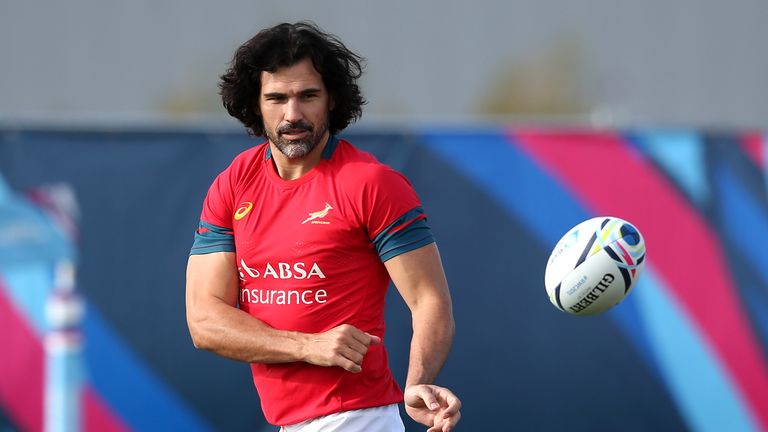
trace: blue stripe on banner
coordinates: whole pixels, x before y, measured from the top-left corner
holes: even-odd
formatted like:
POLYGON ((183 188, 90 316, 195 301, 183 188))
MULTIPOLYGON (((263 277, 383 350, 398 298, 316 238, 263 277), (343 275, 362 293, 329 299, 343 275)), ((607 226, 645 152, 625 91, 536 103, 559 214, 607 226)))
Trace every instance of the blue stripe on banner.
POLYGON ((722 222, 722 228, 727 238, 741 253, 739 254, 760 280, 763 290, 755 289, 744 289, 740 290, 741 295, 745 297, 743 304, 750 310, 750 314, 759 326, 759 331, 765 341, 768 334, 768 296, 764 290, 768 285, 768 250, 765 246, 768 242, 768 211, 757 202, 739 182, 735 173, 723 163, 715 161, 713 169, 713 181, 717 190, 718 202, 718 213, 722 222))
POLYGON ((650 266, 646 266, 645 273, 638 281, 638 285, 634 290, 633 297, 637 299, 638 311, 647 333, 652 338, 656 357, 669 388, 691 430, 704 432, 735 431, 754 431, 758 430, 754 420, 746 409, 746 404, 738 397, 739 393, 732 385, 721 365, 716 360, 715 355, 698 333, 697 329, 680 312, 681 308, 667 293, 671 292, 650 266))
POLYGON ((768 287, 763 283, 759 283, 753 279, 751 280, 739 280, 739 290, 743 300, 742 304, 749 312, 753 324, 764 345, 768 347, 768 294, 768 287))
POLYGON ((45 315, 45 302, 52 290, 53 280, 53 265, 49 262, 42 262, 16 266, 1 272, 8 296, 18 310, 23 312, 30 325, 41 339, 49 328, 45 315))
MULTIPOLYGON (((594 216, 553 178, 544 172, 505 137, 500 130, 493 133, 481 134, 476 133, 462 134, 453 132, 449 134, 427 133, 423 136, 429 148, 481 186, 501 205, 515 217, 525 224, 547 249, 553 248, 562 235, 578 223, 594 216), (472 158, 467 158, 467 151, 472 148, 472 158)), ((617 322, 625 335, 634 345, 654 373, 661 379, 650 345, 642 327, 637 319, 633 296, 628 296, 621 307, 612 309, 609 316, 617 322)))
MULTIPOLYGON (((668 295, 669 289, 660 282, 649 262, 635 292, 617 307, 608 312, 645 359, 651 370, 664 382, 692 428, 696 430, 755 430, 755 423, 743 409, 744 405, 695 327, 668 295)), ((438 155, 457 168, 482 187, 516 218, 523 222, 546 247, 553 247, 561 235, 577 223, 592 216, 562 185, 542 170, 500 133, 485 135, 454 135, 426 134, 426 145, 438 155), (471 160, 466 157, 467 148, 473 148, 471 160)))
POLYGON ((646 131, 629 134, 630 140, 644 152, 664 168, 665 172, 671 176, 696 205, 703 205, 708 202, 710 194, 708 187, 705 159, 703 144, 699 135, 691 131, 669 131, 646 131))
POLYGON ((12 196, 12 192, 10 188, 1 173, 0 174, 0 202, 7 200, 12 196))
POLYGON ((530 227, 548 247, 554 247, 560 236, 578 223, 590 217, 590 213, 565 192, 555 180, 541 171, 503 136, 500 130, 494 133, 482 134, 426 134, 425 139, 430 148, 464 173, 481 186, 509 211, 516 215, 530 227), (472 148, 472 158, 467 158, 467 151, 472 148), (528 205, 536 202, 536 206, 528 205), (572 205, 562 205, 567 202, 572 205))
POLYGON ((177 397, 121 340, 120 336, 111 329, 92 303, 88 303, 82 330, 86 339, 85 356, 89 377, 93 386, 110 406, 131 429, 143 431, 159 430, 210 431, 210 427, 190 409, 181 402, 177 397))

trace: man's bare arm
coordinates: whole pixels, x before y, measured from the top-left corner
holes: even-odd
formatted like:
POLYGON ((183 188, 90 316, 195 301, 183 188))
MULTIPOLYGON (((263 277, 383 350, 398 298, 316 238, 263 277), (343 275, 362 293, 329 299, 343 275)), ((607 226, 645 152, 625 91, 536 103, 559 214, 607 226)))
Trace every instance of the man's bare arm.
POLYGON ((405 393, 406 411, 412 418, 430 427, 430 431, 449 431, 459 422, 461 402, 450 390, 433 384, 449 353, 455 328, 450 295, 436 244, 431 244, 387 260, 385 265, 395 285, 411 311, 413 331, 405 393))
POLYGON ((204 255, 191 255, 188 262, 186 296, 187 322, 194 345, 198 348, 208 350, 228 358, 249 363, 279 363, 301 361, 322 366, 339 366, 351 372, 359 372, 365 354, 369 345, 380 343, 380 339, 349 325, 342 325, 323 333, 313 334, 275 329, 237 308, 239 285, 234 252, 218 252, 204 255))

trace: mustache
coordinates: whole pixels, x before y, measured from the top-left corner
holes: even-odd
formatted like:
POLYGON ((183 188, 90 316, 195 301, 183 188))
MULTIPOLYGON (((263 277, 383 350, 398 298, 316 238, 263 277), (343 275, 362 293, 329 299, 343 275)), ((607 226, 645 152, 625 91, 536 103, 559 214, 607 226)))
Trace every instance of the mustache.
POLYGON ((305 122, 298 122, 294 123, 288 123, 279 127, 277 130, 278 133, 282 134, 292 130, 297 130, 312 131, 314 127, 310 124, 305 122))

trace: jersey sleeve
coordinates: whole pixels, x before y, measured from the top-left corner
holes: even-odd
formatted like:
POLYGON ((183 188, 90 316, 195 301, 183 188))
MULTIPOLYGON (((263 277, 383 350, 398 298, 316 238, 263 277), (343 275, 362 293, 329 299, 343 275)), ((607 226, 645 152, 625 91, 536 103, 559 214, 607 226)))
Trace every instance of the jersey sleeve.
POLYGON ((229 168, 218 175, 210 187, 205 198, 198 228, 195 232, 194 241, 189 255, 204 254, 219 252, 235 252, 234 236, 232 226, 232 218, 234 202, 234 187, 229 168))
POLYGON ((433 236, 427 222, 427 218, 420 201, 412 186, 403 175, 387 167, 378 171, 364 190, 363 203, 363 218, 372 243, 383 262, 402 254, 434 242, 433 236))

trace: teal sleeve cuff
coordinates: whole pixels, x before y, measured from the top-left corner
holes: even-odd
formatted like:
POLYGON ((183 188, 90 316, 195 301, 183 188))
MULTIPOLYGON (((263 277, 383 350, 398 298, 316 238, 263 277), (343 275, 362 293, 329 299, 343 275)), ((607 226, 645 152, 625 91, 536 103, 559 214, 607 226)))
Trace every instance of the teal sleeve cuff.
POLYGON ((233 231, 230 229, 221 227, 201 221, 195 233, 193 245, 190 251, 190 255, 195 255, 212 253, 217 252, 235 252, 235 247, 233 231))
POLYGON ((417 207, 407 212, 387 227, 372 240, 382 262, 384 262, 401 254, 414 250, 426 245, 434 242, 434 239, 426 220, 426 215, 421 207, 417 207))

